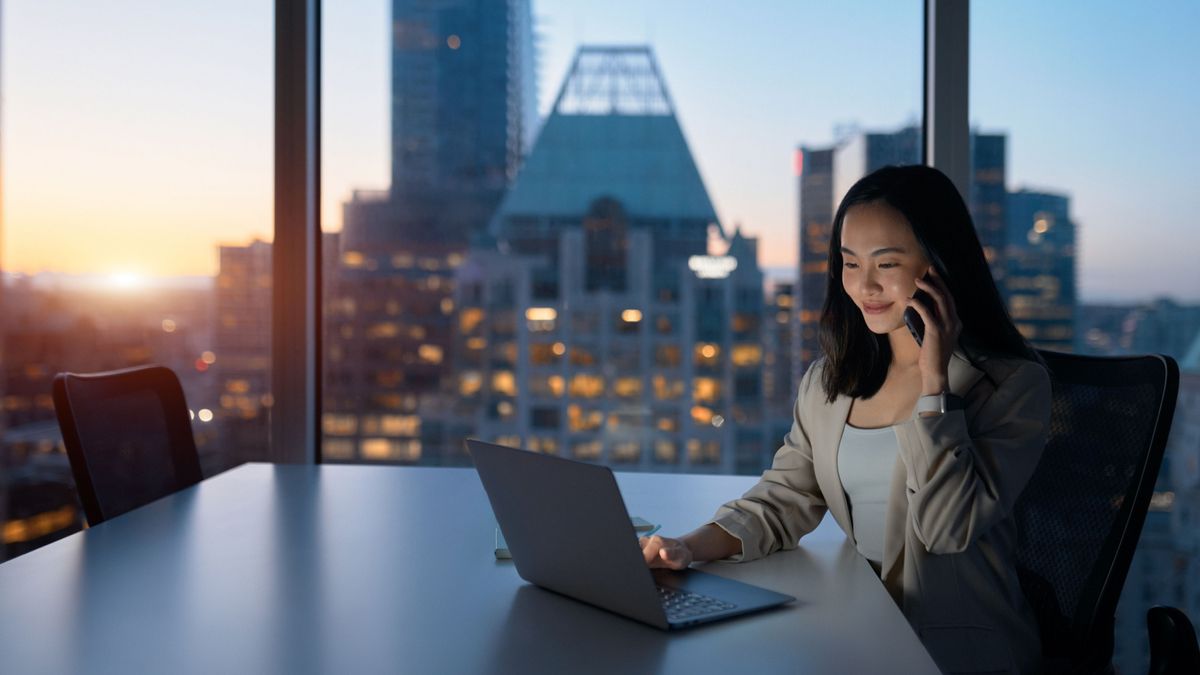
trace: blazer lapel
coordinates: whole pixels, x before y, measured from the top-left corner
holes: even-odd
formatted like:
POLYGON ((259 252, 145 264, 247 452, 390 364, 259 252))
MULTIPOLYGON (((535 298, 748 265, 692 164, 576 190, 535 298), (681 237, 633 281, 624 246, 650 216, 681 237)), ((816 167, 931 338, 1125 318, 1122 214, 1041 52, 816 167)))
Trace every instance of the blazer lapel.
MULTIPOLYGON (((885 517, 885 530, 883 560, 881 570, 881 578, 889 589, 900 589, 907 520, 907 471, 901 458, 898 453, 891 474, 889 501, 885 517)), ((952 393, 965 397, 966 394, 983 375, 982 371, 973 366, 960 351, 955 351, 948 365, 949 388, 952 393)))
POLYGON ((837 454, 853 398, 839 395, 832 404, 820 412, 813 433, 812 444, 814 469, 828 509, 845 533, 853 532, 849 508, 837 467, 837 454))

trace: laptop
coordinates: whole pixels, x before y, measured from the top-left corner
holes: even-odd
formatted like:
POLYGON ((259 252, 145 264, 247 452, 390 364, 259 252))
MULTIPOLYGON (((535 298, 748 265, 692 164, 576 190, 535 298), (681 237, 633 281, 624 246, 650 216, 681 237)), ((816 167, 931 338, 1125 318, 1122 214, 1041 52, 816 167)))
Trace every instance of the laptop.
POLYGON ((609 468, 468 439, 466 443, 521 578, 538 586, 664 630, 679 629, 774 607, 792 601, 794 597, 696 570, 651 570, 646 564, 636 535, 613 474, 609 468))

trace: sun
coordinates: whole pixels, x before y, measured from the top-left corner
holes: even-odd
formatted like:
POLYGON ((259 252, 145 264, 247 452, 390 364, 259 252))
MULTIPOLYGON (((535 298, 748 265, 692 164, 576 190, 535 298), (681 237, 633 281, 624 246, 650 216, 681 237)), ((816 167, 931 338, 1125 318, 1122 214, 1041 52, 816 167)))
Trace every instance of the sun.
POLYGON ((109 282, 111 287, 117 290, 132 290, 142 287, 144 283, 144 277, 140 273, 129 271, 113 272, 109 276, 109 282))

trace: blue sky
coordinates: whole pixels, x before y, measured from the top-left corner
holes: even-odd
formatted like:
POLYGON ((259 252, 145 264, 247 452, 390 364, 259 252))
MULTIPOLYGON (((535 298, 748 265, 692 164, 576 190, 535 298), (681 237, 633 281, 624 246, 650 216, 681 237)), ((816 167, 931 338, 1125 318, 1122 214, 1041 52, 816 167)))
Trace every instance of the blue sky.
MULTIPOLYGON (((215 270, 215 241, 236 242, 270 234, 272 2, 212 0, 203 4, 50 0, 3 4, 4 265, 7 270, 55 269, 70 254, 86 257, 100 239, 114 242, 103 263, 154 274, 157 261, 179 259, 171 269, 207 274, 215 270), (37 248, 50 230, 80 232, 55 249, 37 248)), ((1009 134, 1009 186, 1043 188, 1072 195, 1072 212, 1080 228, 1080 283, 1084 300, 1141 299, 1163 295, 1200 302, 1200 267, 1191 260, 1200 243, 1194 220, 1200 200, 1190 181, 1200 173, 1200 98, 1195 85, 1200 49, 1191 33, 1200 22, 1200 2, 980 2, 972 2, 971 120, 978 128, 1009 134)), ((791 155, 798 144, 830 144, 838 125, 887 130, 916 121, 920 115, 921 1, 821 2, 751 0, 740 4, 675 0, 533 0, 542 54, 540 91, 543 107, 551 102, 578 44, 647 42, 654 47, 694 155, 723 223, 760 236, 764 265, 789 265, 796 255, 796 198, 791 155)), ((324 217, 329 227, 340 225, 340 205, 354 188, 385 188, 388 174, 388 0, 340 0, 325 3, 324 217)))

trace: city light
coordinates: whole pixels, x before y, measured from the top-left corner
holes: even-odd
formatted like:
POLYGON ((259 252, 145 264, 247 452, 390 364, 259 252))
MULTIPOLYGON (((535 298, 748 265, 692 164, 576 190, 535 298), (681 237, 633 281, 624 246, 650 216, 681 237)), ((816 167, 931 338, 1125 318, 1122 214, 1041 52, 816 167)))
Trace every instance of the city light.
POLYGON ((526 310, 526 319, 529 321, 554 321, 557 316, 556 310, 552 308, 542 307, 532 307, 526 310))
POLYGON ((210 422, 214 416, 212 410, 205 408, 199 410, 197 416, 201 422, 210 422))
POLYGON ((688 266, 701 279, 720 279, 725 278, 736 269, 738 264, 735 258, 728 256, 702 256, 698 255, 689 257, 688 266))
POLYGON ((176 322, 170 319, 163 319, 161 324, 163 332, 169 333, 173 333, 177 327, 176 322))
POLYGON ((635 309, 627 309, 622 311, 621 317, 624 322, 629 323, 636 323, 642 321, 642 311, 635 309))

